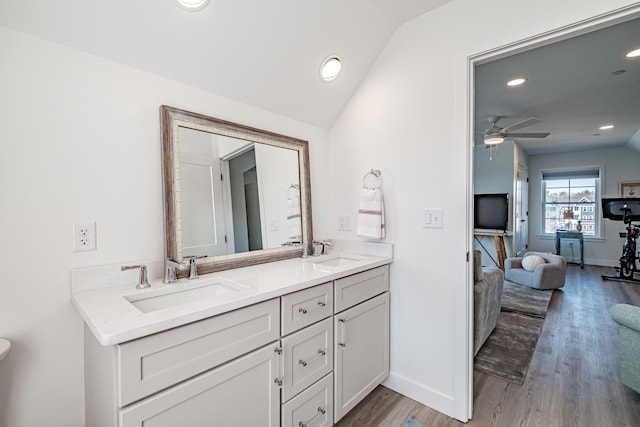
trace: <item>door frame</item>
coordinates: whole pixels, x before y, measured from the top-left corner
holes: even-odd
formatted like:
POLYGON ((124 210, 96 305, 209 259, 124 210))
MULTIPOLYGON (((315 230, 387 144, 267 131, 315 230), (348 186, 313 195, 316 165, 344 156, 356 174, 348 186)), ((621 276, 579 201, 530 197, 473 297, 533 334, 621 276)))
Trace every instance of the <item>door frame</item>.
MULTIPOLYGON (((541 22, 533 26, 533 30, 521 29, 508 36, 511 40, 503 41, 496 46, 495 42, 486 42, 488 46, 468 48, 460 57, 456 86, 461 97, 456 100, 462 108, 456 108, 455 127, 465 133, 459 136, 466 142, 467 186, 466 193, 467 237, 466 246, 469 259, 473 245, 473 187, 474 121, 475 117, 474 104, 475 95, 474 68, 477 65, 587 33, 632 19, 640 17, 640 5, 636 3, 619 8, 598 13, 587 5, 576 12, 576 16, 584 15, 583 19, 573 20, 568 25, 558 20, 541 22), (533 31, 527 35, 526 31, 533 31)), ((455 347, 461 351, 455 351, 455 365, 465 369, 456 369, 454 380, 454 417, 464 422, 472 418, 473 410, 473 263, 467 261, 467 281, 466 288, 462 294, 456 293, 455 310, 464 313, 466 329, 455 337, 455 347)))

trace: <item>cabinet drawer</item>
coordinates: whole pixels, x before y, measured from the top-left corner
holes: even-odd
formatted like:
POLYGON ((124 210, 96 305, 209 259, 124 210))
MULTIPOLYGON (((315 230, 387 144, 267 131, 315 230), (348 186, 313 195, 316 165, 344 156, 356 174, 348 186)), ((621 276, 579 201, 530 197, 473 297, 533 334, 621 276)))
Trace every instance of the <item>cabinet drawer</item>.
POLYGON ((384 292, 389 289, 389 266, 385 265, 374 269, 336 280, 334 285, 335 293, 335 312, 337 313, 384 292))
POLYGON ((333 301, 332 282, 324 284, 283 296, 282 299, 282 336, 286 335, 323 319, 333 314, 333 301))
POLYGON ((331 317, 282 339, 282 344, 284 359, 284 372, 282 394, 282 400, 285 402, 333 370, 333 321, 331 317))
POLYGON ((279 339, 279 299, 274 299, 203 320, 119 345, 118 350, 119 367, 118 371, 119 387, 118 403, 121 407, 182 381, 273 341, 279 339))
POLYGON ((255 426, 280 427, 280 410, 279 389, 274 380, 278 374, 278 358, 273 345, 269 345, 239 358, 121 410, 119 414, 120 427, 229 426, 255 426))
POLYGON ((331 373, 282 406, 282 427, 331 427, 333 424, 333 374, 331 373))

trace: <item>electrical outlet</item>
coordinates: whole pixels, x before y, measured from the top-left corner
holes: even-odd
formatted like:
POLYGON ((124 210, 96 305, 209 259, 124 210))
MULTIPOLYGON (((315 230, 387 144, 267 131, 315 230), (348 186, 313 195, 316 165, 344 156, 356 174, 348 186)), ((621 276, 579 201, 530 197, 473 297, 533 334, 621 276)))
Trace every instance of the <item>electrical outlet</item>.
POLYGON ((73 252, 94 251, 97 249, 96 240, 96 222, 92 222, 88 223, 79 223, 73 225, 73 252))

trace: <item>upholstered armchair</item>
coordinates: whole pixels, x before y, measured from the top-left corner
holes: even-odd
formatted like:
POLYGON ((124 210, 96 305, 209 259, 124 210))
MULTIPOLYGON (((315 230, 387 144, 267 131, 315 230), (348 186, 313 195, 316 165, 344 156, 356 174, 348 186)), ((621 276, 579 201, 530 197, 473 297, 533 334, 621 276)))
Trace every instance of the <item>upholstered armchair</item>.
POLYGON ((487 267, 483 269, 481 254, 479 250, 474 250, 473 258, 474 262, 474 356, 476 355, 495 327, 500 310, 504 283, 504 272, 498 268, 487 267))
POLYGON ((556 289, 564 286, 566 273, 567 264, 566 259, 562 256, 539 252, 527 252, 523 257, 507 258, 504 265, 505 269, 505 277, 508 281, 533 288, 542 289, 556 289), (537 263, 528 263, 525 257, 533 256, 541 258, 543 262, 537 263))
POLYGON ((611 307, 610 312, 612 318, 619 326, 620 352, 620 378, 623 384, 640 393, 640 307, 626 304, 617 304, 611 307))

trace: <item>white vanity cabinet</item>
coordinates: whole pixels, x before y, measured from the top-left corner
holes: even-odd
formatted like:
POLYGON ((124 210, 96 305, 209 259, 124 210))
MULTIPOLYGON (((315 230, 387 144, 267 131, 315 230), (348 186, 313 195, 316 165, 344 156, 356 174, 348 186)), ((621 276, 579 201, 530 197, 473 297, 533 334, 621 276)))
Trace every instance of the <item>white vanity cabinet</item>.
POLYGON ((258 426, 275 427, 331 427, 389 375, 389 266, 385 265, 350 275, 334 275, 330 281, 180 326, 109 346, 101 345, 89 329, 85 326, 85 423, 92 427, 258 426))
POLYGON ((335 423, 339 420, 356 405, 389 375, 389 267, 384 266, 342 279, 336 280, 335 286, 336 298, 336 307, 351 307, 337 313, 334 318, 335 355, 334 377, 335 375, 334 408, 335 423), (349 302, 341 305, 340 300, 349 302), (346 296, 341 299, 339 295, 346 296), (377 296, 371 298, 372 294, 377 296))
MULTIPOLYGON (((270 416, 262 419, 262 425, 269 421, 269 426, 279 426, 279 387, 273 382, 279 375, 279 356, 274 350, 279 347, 280 329, 280 306, 277 298, 113 346, 101 346, 85 327, 85 390, 86 424, 93 427, 158 426, 180 425, 165 422, 178 414, 193 413, 182 421, 189 425, 206 425, 198 423, 200 410, 210 407, 217 407, 223 412, 230 407, 257 407, 256 411, 270 416), (242 396, 243 402, 236 402, 228 396, 242 396)), ((252 416, 240 411, 239 418, 252 416)))

